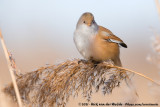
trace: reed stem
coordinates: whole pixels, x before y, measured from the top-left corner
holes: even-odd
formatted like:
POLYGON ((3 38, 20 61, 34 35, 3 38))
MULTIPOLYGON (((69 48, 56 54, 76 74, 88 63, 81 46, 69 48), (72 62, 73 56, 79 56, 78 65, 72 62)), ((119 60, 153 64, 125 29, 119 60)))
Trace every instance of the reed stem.
POLYGON ((12 80, 13 84, 17 99, 19 107, 23 107, 22 104, 22 103, 19 91, 16 81, 16 78, 15 78, 13 69, 11 65, 10 59, 9 58, 9 54, 6 46, 2 35, 0 30, 0 36, 2 47, 4 51, 5 56, 7 61, 9 70, 12 80))

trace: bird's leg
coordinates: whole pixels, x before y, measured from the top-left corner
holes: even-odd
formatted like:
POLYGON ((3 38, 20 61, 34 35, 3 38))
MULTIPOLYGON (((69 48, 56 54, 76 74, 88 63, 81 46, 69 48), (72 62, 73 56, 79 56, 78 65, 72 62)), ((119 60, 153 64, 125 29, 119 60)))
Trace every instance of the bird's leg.
POLYGON ((78 64, 83 63, 87 64, 88 62, 88 61, 84 59, 80 59, 78 62, 78 64))
POLYGON ((94 68, 98 66, 97 65, 101 62, 93 60, 92 61, 93 65, 94 63, 94 68))
POLYGON ((82 63, 87 64, 93 64, 94 68, 100 63, 102 62, 93 60, 92 56, 89 60, 81 59, 78 61, 78 64, 82 63))
POLYGON ((94 65, 94 69, 100 62, 101 61, 97 61, 93 60, 93 58, 92 56, 89 61, 93 63, 94 65))

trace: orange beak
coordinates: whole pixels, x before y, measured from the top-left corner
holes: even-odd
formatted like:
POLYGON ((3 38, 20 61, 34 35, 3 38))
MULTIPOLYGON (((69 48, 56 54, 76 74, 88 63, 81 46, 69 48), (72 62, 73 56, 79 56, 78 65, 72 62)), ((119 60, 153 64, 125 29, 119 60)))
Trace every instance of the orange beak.
POLYGON ((91 23, 86 24, 89 26, 91 26, 91 23))

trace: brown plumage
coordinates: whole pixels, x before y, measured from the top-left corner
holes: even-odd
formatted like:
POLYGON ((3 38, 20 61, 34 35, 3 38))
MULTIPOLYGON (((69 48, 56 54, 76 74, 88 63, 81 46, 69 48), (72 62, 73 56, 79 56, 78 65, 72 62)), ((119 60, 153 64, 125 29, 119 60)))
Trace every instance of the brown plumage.
POLYGON ((96 61, 103 61, 111 59, 117 66, 122 66, 119 56, 120 52, 119 47, 120 46, 127 48, 127 46, 120 38, 116 36, 109 30, 101 26, 97 25, 96 21, 95 23, 94 17, 92 14, 93 13, 88 13, 84 13, 80 18, 77 24, 77 26, 74 35, 74 39, 76 46, 78 50, 82 55, 85 59, 89 59, 96 61))

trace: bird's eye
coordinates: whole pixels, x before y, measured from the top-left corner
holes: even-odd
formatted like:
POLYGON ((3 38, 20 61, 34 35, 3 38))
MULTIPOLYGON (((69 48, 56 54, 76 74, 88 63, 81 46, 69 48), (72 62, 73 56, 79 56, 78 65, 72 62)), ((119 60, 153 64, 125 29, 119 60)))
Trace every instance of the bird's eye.
POLYGON ((95 23, 94 19, 92 22, 95 23))
POLYGON ((87 23, 85 21, 82 23, 87 23))

